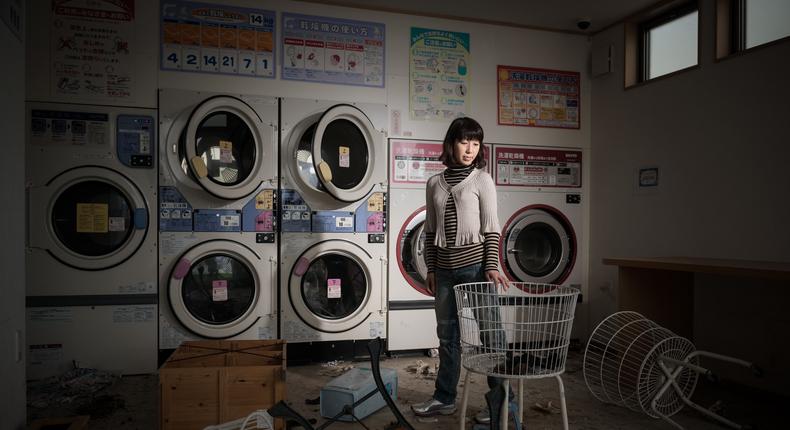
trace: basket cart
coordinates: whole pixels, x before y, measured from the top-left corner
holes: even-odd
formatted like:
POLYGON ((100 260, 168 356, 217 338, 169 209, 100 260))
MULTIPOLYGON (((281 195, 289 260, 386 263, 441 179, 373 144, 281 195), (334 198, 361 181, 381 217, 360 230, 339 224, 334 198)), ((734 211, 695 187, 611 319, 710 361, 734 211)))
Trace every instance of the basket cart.
POLYGON ((695 389, 700 373, 714 380, 714 374, 699 364, 699 357, 711 358, 750 368, 758 377, 761 373, 760 369, 750 362, 710 352, 696 350, 692 342, 660 326, 637 312, 623 311, 611 315, 601 322, 592 333, 586 348, 583 365, 583 371, 586 384, 595 397, 604 402, 616 404, 666 421, 679 429, 684 428, 670 418, 686 405, 727 426, 737 429, 745 428, 689 400, 695 389))
POLYGON ((509 379, 519 379, 517 424, 523 416, 523 380, 528 379, 555 377, 559 386, 563 428, 568 430, 568 422, 563 381, 560 376, 564 372, 576 304, 579 293, 577 289, 548 284, 525 283, 511 282, 506 290, 502 291, 489 282, 460 284, 454 287, 461 333, 462 365, 467 371, 465 381, 461 411, 460 428, 464 430, 470 375, 475 373, 504 379, 504 397, 501 412, 492 411, 492 426, 496 424, 495 416, 502 417, 499 421, 502 430, 507 428, 509 379))

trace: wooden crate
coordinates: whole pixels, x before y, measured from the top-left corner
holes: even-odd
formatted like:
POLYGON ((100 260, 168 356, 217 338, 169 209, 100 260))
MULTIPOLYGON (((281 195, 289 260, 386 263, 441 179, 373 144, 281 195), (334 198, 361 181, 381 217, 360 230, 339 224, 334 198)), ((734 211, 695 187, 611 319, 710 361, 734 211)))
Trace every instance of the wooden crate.
MULTIPOLYGON (((160 408, 160 428, 164 430, 201 429, 208 425, 218 424, 244 417, 256 409, 267 409, 285 398, 285 373, 286 367, 285 342, 281 340, 256 340, 224 341, 185 341, 159 369, 160 408)), ((284 429, 283 421, 279 418, 276 422, 276 429, 284 429)))

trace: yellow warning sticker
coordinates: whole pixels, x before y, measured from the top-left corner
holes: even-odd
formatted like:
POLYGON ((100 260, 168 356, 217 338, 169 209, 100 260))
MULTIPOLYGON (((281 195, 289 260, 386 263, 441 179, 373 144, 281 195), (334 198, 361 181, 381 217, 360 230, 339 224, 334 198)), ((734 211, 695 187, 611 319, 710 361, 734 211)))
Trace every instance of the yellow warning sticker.
POLYGON ((269 189, 263 190, 256 196, 256 210, 273 210, 274 190, 269 189))
POLYGON ((77 203, 76 208, 76 231, 79 233, 108 233, 108 204, 102 203, 77 203))
POLYGON ((350 167, 350 148, 348 147, 343 146, 339 146, 339 167, 347 168, 350 167))
POLYGON ((384 196, 382 192, 377 192, 372 194, 368 201, 368 212, 384 212, 384 196))
POLYGON ((220 154, 219 158, 221 162, 228 163, 232 162, 233 160, 232 152, 233 144, 231 141, 220 140, 219 142, 220 154))

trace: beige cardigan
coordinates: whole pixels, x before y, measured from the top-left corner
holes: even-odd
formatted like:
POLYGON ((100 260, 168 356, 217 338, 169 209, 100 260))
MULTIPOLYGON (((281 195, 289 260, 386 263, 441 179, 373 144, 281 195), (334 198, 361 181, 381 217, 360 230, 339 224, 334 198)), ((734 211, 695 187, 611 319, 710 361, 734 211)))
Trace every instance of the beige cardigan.
POLYGON ((426 212, 425 232, 435 232, 434 245, 447 248, 444 226, 445 211, 448 195, 452 193, 457 215, 457 228, 455 246, 484 242, 485 238, 484 233, 500 232, 500 226, 498 221, 496 192, 493 180, 488 173, 480 169, 474 169, 468 176, 450 190, 450 185, 445 181, 443 173, 439 173, 428 179, 426 190, 426 212))

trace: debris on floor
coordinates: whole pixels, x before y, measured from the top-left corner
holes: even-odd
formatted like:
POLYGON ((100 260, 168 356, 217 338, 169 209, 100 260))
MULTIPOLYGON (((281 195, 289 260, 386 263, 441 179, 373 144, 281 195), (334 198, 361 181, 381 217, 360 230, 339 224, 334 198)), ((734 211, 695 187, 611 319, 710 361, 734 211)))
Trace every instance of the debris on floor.
POLYGON ((432 417, 417 417, 417 421, 421 423, 434 423, 438 422, 438 418, 434 416, 432 417))
POLYGON ((438 348, 431 348, 428 352, 428 356, 432 358, 435 358, 439 356, 439 353, 438 348))
POLYGON ((310 405, 319 405, 320 403, 320 396, 312 399, 305 399, 305 404, 310 405))
POLYGON ((427 363, 421 360, 417 360, 415 363, 406 367, 407 371, 415 374, 417 378, 426 379, 435 379, 438 370, 439 364, 437 363, 435 364, 427 363))
POLYGON ((334 360, 326 363, 321 364, 321 369, 318 373, 319 375, 335 377, 340 376, 355 367, 350 364, 346 365, 344 361, 340 360, 334 360))
POLYGON ((62 406, 68 406, 77 409, 93 402, 95 394, 105 388, 109 387, 119 379, 120 375, 91 368, 75 368, 59 376, 55 376, 37 381, 28 383, 28 406, 41 409, 62 406))

